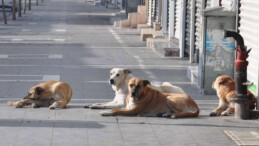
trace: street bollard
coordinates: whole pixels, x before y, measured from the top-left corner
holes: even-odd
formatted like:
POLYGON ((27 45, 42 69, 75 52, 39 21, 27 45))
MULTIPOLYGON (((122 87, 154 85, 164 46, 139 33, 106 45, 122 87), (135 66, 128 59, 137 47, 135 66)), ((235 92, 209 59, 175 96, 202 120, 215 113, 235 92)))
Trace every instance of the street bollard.
POLYGON ((231 100, 235 102, 235 118, 244 120, 249 118, 249 100, 253 99, 252 98, 252 95, 248 95, 247 92, 247 85, 248 87, 249 83, 247 83, 247 71, 248 61, 246 60, 251 49, 247 51, 247 47, 244 45, 244 41, 241 35, 233 31, 225 31, 224 36, 224 38, 231 37, 232 37, 237 41, 237 45, 236 49, 237 53, 237 58, 235 61, 235 80, 236 96, 231 99, 231 100))
POLYGON ((16 20, 16 0, 13 0, 12 9, 12 20, 16 20))
POLYGON ((22 15, 22 2, 23 1, 19 0, 18 9, 18 16, 21 17, 22 15))
POLYGON ((4 24, 7 24, 7 18, 5 8, 4 0, 2 0, 2 9, 4 21, 4 24))
POLYGON ((23 12, 25 15, 26 11, 26 0, 24 0, 23 8, 23 12))
POLYGON ((29 0, 29 5, 28 10, 31 10, 31 0, 29 0))

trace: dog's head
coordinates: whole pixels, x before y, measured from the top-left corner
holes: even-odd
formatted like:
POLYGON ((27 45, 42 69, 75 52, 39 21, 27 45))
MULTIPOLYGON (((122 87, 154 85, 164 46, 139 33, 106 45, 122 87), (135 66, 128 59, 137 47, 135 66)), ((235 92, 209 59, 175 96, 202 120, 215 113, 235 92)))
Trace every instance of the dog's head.
POLYGON ((128 91, 130 92, 128 92, 130 96, 131 97, 135 100, 137 100, 142 96, 147 85, 150 85, 150 82, 147 80, 143 80, 139 78, 131 78, 133 79, 129 80, 128 87, 128 91))
POLYGON ((233 85, 233 89, 235 85, 235 81, 229 76, 225 75, 220 75, 222 76, 218 76, 212 84, 212 88, 216 90, 218 90, 221 85, 226 85, 224 86, 232 87, 233 85))
POLYGON ((115 68, 113 68, 110 72, 110 84, 116 86, 116 87, 119 86, 123 81, 124 83, 124 81, 129 74, 132 73, 129 69, 115 68))
POLYGON ((28 95, 23 98, 25 99, 29 99, 27 98, 32 99, 38 99, 41 95, 44 90, 43 88, 38 86, 36 86, 32 87, 30 90, 29 88, 28 95))

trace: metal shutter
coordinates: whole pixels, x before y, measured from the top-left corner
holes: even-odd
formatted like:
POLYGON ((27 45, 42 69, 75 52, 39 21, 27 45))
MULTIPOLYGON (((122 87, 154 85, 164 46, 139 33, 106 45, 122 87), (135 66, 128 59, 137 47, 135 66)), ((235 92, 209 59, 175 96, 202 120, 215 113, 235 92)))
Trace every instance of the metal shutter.
POLYGON ((145 0, 140 0, 140 5, 145 5, 145 0))
POLYGON ((233 4, 233 0, 222 0, 221 3, 222 7, 224 7, 228 9, 228 10, 232 10, 234 2, 233 4))
POLYGON ((155 1, 154 6, 155 7, 154 18, 155 22, 159 22, 158 21, 159 17, 158 19, 159 15, 159 3, 158 5, 159 1, 160 0, 153 0, 155 1))
POLYGON ((167 32, 169 29, 169 20, 170 16, 169 18, 170 12, 170 0, 167 0, 167 32))
POLYGON ((168 12, 168 0, 162 0, 162 29, 163 33, 167 33, 168 29, 167 30, 168 26, 168 17, 169 19, 168 12))
POLYGON ((147 21, 149 25, 151 25, 152 11, 152 0, 148 0, 148 21, 147 21))
POLYGON ((206 3, 206 8, 212 7, 211 6, 211 0, 207 0, 206 3))
POLYGON ((250 89, 254 92, 258 94, 258 78, 259 72, 258 68, 259 52, 258 38, 259 30, 259 1, 257 0, 241 0, 240 15, 239 13, 240 19, 240 25, 239 29, 240 33, 243 37, 247 48, 252 48, 252 50, 249 55, 248 59, 249 63, 248 68, 247 74, 248 72, 248 80, 254 83, 255 84, 248 89, 250 89))
POLYGON ((191 22, 191 0, 187 0, 186 5, 186 19, 185 24, 186 22, 185 27, 185 47, 184 47, 185 49, 184 54, 185 52, 185 57, 188 57, 189 56, 190 44, 190 30, 191 26, 190 28, 191 22))
POLYGON ((152 0, 151 6, 152 4, 151 13, 151 24, 154 20, 155 16, 155 0, 152 0))
POLYGON ((169 39, 172 40, 170 39, 174 38, 175 34, 174 36, 175 32, 175 1, 170 0, 169 3, 169 39))
POLYGON ((201 34, 202 36, 201 31, 202 27, 200 26, 202 25, 201 18, 202 18, 201 14, 202 4, 202 0, 196 0, 196 5, 195 20, 195 48, 197 49, 201 48, 201 34))
POLYGON ((176 0, 175 7, 175 32, 174 37, 178 39, 180 39, 180 33, 181 29, 180 31, 181 27, 181 8, 182 0, 176 0))

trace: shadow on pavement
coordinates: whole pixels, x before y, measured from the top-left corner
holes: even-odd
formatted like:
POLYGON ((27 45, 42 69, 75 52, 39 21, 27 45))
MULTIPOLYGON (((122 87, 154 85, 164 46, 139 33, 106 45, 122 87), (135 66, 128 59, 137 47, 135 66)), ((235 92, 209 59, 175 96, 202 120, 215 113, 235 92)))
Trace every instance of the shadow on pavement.
POLYGON ((105 126, 94 121, 88 121, 90 122, 82 121, 64 120, 54 120, 56 121, 50 120, 36 120, 28 119, 24 120, 20 119, 1 119, 0 122, 0 127, 47 127, 64 128, 84 128, 97 129, 104 128, 105 126))

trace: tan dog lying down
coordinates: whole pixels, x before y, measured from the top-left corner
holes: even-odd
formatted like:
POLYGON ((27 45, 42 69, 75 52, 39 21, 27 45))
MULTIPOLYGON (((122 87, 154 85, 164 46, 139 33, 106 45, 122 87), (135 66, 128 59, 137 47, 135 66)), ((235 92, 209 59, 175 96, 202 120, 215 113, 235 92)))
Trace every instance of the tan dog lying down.
MULTIPOLYGON (((217 95, 219 99, 219 104, 217 108, 210 113, 210 116, 217 116, 221 115, 226 116, 230 114, 234 113, 234 103, 235 102, 231 101, 231 97, 235 96, 236 92, 235 87, 235 82, 230 76, 222 75, 218 77, 217 77, 215 81, 212 84, 212 88, 213 88, 217 91, 217 95)), ((249 102, 250 109, 254 109, 256 100, 255 96, 253 94, 253 99, 249 102)), ((252 94, 249 90, 247 92, 248 94, 252 94)))
POLYGON ((49 107, 50 109, 54 109, 58 107, 62 108, 66 108, 72 96, 72 90, 70 86, 66 83, 65 82, 53 81, 46 81, 48 82, 43 82, 29 89, 28 94, 23 100, 19 101, 8 101, 7 105, 13 105, 17 107, 15 108, 21 108, 29 105, 35 108, 40 107, 49 107))
POLYGON ((146 80, 142 80, 139 78, 134 78, 129 81, 128 87, 128 91, 129 90, 126 102, 126 108, 112 109, 113 110, 103 111, 99 113, 103 116, 128 115, 128 116, 132 115, 145 116, 175 116, 176 118, 183 117, 197 117, 199 114, 199 109, 196 103, 186 94, 163 93, 159 91, 148 86, 146 85, 150 84, 150 82, 146 80))

